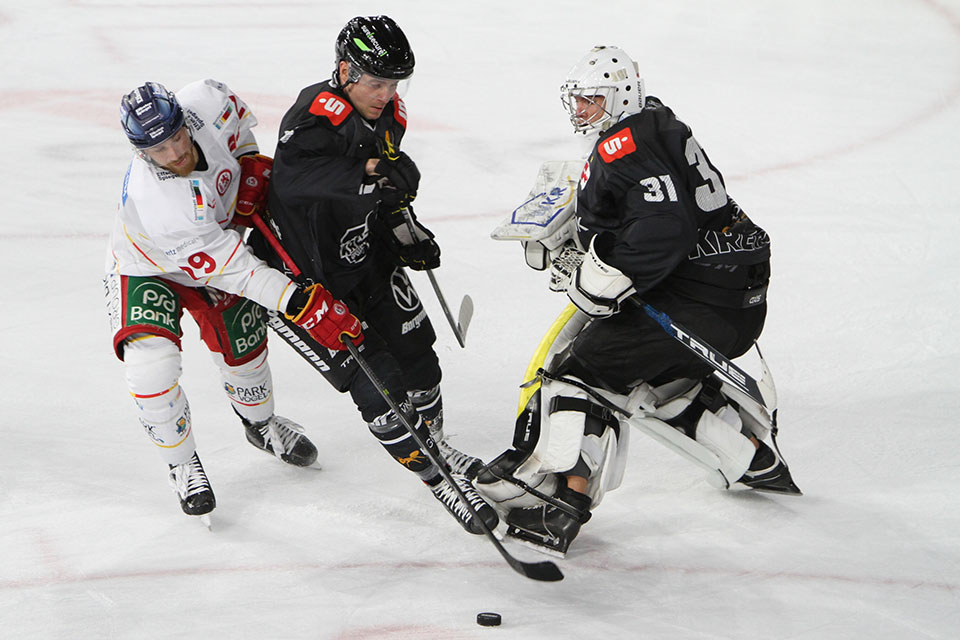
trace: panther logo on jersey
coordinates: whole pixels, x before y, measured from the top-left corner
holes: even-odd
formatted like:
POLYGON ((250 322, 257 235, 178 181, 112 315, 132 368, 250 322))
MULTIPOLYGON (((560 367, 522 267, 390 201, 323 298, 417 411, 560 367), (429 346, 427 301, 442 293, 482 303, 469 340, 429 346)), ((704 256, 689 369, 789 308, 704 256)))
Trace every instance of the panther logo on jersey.
POLYGON ((614 134, 602 142, 599 146, 599 152, 604 161, 609 163, 614 161, 636 151, 636 145, 633 139, 631 130, 628 128, 614 134))
POLYGON ((350 264, 358 264, 366 259, 368 250, 370 246, 369 231, 366 219, 363 224, 347 229, 344 233, 340 240, 340 258, 350 264))

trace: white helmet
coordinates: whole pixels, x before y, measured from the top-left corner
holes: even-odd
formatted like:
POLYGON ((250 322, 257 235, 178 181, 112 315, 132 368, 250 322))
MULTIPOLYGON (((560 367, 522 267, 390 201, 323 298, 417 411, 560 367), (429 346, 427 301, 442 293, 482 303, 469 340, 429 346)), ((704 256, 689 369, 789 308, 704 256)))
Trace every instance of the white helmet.
POLYGON ((584 132, 594 129, 605 130, 620 120, 622 114, 634 114, 643 109, 645 101, 644 81, 640 76, 637 64, 620 48, 608 46, 596 46, 568 72, 566 80, 561 87, 561 99, 576 132, 584 132), (582 98, 601 105, 604 113, 598 118, 585 119, 578 109, 577 98, 582 98))

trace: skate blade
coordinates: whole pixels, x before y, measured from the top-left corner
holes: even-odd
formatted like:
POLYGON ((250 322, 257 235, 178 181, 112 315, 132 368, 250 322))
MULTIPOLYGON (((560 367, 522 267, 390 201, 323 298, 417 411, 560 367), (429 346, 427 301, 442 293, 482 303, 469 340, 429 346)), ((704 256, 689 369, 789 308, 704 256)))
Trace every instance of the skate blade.
POLYGON ((799 497, 803 495, 802 491, 792 482, 787 486, 779 486, 775 485, 765 486, 752 486, 739 482, 730 486, 728 490, 734 492, 748 492, 766 493, 780 495, 799 497))
POLYGON ((566 553, 550 546, 541 538, 511 526, 508 528, 505 539, 517 543, 554 558, 565 559, 566 553))

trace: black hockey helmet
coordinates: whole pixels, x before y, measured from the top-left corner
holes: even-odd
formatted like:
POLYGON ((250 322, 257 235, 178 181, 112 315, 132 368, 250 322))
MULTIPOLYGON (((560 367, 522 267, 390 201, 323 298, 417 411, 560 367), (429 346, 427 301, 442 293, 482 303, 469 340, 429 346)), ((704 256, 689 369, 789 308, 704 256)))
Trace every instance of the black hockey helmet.
POLYGON ((337 65, 342 60, 349 62, 354 69, 385 79, 398 80, 409 78, 413 73, 415 62, 414 54, 404 33, 392 18, 384 15, 379 16, 355 17, 346 24, 337 37, 335 51, 337 65))

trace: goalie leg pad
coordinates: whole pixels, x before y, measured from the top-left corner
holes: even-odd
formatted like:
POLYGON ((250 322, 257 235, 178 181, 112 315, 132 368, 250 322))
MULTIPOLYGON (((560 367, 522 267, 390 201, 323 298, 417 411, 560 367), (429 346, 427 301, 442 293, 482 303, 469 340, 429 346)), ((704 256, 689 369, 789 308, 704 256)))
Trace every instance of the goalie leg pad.
POLYGON ((125 374, 128 388, 137 406, 139 421, 167 464, 176 465, 184 463, 191 459, 195 451, 195 446, 187 397, 179 384, 181 369, 181 358, 178 346, 167 338, 152 335, 138 334, 125 341, 124 349, 125 374))
POLYGON ((740 418, 730 407, 724 407, 718 413, 704 411, 696 426, 696 441, 715 454, 721 463, 719 469, 729 485, 736 483, 747 470, 756 452, 753 442, 740 433, 740 418), (730 424, 729 419, 735 419, 735 426, 730 424))
POLYGON ((610 410, 593 402, 586 390, 577 385, 578 379, 570 376, 562 379, 544 378, 540 392, 540 400, 545 408, 541 413, 540 436, 532 456, 540 463, 539 471, 544 473, 569 471, 576 465, 584 446, 584 439, 590 431, 599 438, 604 430, 598 425, 608 425, 619 431, 619 424, 610 410))

